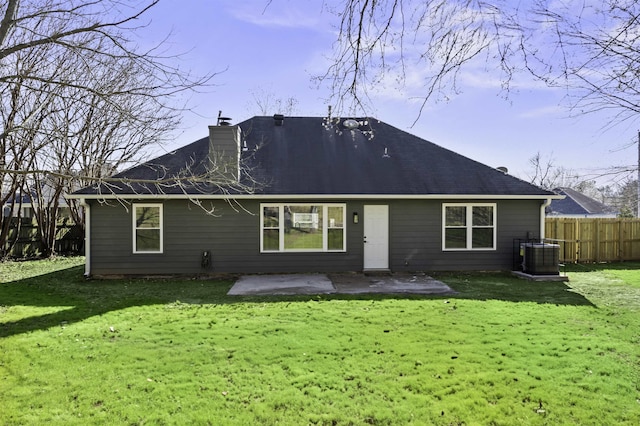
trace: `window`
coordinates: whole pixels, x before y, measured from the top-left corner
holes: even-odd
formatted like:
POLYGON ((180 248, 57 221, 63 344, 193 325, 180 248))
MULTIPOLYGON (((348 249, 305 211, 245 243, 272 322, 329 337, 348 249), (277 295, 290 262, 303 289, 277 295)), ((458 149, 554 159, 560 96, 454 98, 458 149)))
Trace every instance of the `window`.
POLYGON ((345 251, 345 218, 346 206, 339 204, 261 204, 261 252, 299 251, 345 251))
POLYGON ((162 229, 163 217, 162 204, 133 204, 133 228, 134 232, 133 239, 133 253, 162 253, 163 249, 163 234, 162 229))
POLYGON ((443 204, 443 250, 495 250, 496 228, 495 229, 496 215, 496 204, 443 204))

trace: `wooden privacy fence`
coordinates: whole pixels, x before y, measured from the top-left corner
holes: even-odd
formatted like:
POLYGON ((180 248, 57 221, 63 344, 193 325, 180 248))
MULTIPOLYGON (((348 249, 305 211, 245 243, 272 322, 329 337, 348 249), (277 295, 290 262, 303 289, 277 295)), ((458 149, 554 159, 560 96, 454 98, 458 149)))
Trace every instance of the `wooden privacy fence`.
POLYGON ((640 260, 640 219, 636 218, 630 219, 624 218, 546 218, 545 237, 547 242, 560 244, 560 262, 604 262, 640 260))
MULTIPOLYGON (((31 219, 26 219, 10 218, 8 241, 3 250, 9 250, 9 256, 19 258, 38 257, 42 252, 44 247, 40 237, 39 227, 36 222, 31 219)), ((66 219, 58 222, 56 228, 55 246, 54 249, 57 254, 81 254, 84 248, 84 234, 81 226, 74 223, 66 219)))

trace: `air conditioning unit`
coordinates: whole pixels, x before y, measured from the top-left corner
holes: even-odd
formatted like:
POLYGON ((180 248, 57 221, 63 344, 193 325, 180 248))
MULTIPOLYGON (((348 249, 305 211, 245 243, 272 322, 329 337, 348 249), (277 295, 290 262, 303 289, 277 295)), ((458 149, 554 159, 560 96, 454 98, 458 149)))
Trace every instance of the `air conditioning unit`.
POLYGON ((537 243, 523 243, 523 272, 532 275, 559 275, 559 245, 555 244, 537 243))

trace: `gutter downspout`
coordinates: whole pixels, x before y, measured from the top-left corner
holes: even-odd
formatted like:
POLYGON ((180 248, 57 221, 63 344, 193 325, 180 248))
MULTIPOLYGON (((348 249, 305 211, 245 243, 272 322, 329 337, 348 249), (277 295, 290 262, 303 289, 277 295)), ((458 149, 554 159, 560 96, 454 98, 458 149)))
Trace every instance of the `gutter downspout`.
POLYGON ((551 204, 552 200, 551 198, 547 198, 541 205, 540 218, 540 241, 543 242, 545 237, 546 227, 545 218, 546 220, 546 207, 547 207, 551 204))
POLYGON ((89 278, 91 273, 91 231, 90 233, 91 225, 91 211, 90 206, 83 197, 80 201, 80 205, 84 208, 85 228, 85 270, 84 274, 85 278, 89 278))

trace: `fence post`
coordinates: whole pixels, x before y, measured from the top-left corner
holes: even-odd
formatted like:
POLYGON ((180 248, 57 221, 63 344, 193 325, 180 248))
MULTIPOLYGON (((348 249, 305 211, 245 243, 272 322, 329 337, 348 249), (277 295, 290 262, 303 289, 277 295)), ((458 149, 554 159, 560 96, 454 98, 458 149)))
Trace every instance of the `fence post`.
POLYGON ((594 259, 596 263, 600 263, 600 229, 601 219, 597 217, 594 221, 594 234, 595 234, 593 238, 594 252, 594 259))
POLYGON ((622 218, 618 218, 618 260, 623 262, 624 258, 624 221, 622 218))
POLYGON ((581 233, 582 228, 581 227, 576 218, 572 219, 574 237, 576 241, 575 252, 575 261, 578 262, 581 260, 581 254, 582 250, 581 233))

